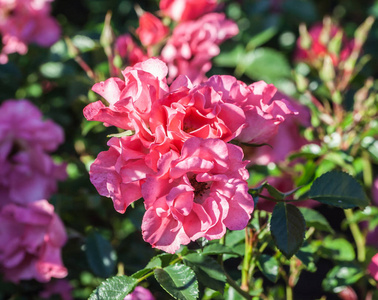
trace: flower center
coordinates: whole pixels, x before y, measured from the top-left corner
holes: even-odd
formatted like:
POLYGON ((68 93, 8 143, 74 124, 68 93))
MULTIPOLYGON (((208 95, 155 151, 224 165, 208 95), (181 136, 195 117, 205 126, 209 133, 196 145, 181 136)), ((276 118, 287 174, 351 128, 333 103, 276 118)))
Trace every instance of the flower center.
POLYGON ((190 183, 195 190, 193 191, 194 195, 194 201, 198 203, 198 202, 202 202, 200 198, 204 195, 206 191, 210 189, 210 184, 209 186, 208 182, 198 182, 195 175, 194 175, 189 179, 190 183))

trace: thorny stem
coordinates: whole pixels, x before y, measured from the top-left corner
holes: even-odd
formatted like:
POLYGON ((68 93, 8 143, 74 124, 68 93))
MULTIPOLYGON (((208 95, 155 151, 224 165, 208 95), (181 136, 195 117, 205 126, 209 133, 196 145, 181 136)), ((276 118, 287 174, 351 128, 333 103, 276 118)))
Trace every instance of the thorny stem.
POLYGON ((366 257, 365 240, 365 238, 360 229, 356 221, 352 220, 354 219, 353 211, 351 209, 348 209, 344 210, 349 226, 350 229, 356 244, 357 250, 357 258, 359 262, 364 262, 366 257))

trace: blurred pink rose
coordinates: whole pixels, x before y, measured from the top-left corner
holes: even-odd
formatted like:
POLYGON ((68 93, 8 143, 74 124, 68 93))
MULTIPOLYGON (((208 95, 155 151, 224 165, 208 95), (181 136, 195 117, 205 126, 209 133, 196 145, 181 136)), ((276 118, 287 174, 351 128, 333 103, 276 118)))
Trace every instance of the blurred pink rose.
POLYGON ((58 145, 63 142, 64 137, 62 128, 50 120, 43 120, 41 112, 32 103, 27 100, 6 100, 0 107, 0 200, 0 207, 8 202, 27 203, 50 197, 56 190, 57 186, 57 180, 63 180, 66 176, 65 165, 56 165, 48 153, 57 149, 58 145))
POLYGON ((285 115, 285 121, 277 127, 277 134, 264 141, 269 145, 264 145, 260 147, 256 147, 248 149, 251 153, 246 156, 252 163, 260 165, 267 165, 271 162, 276 163, 284 161, 288 156, 291 153, 298 150, 303 146, 310 142, 300 134, 300 129, 301 127, 305 128, 311 125, 311 118, 309 109, 293 99, 277 91, 273 98, 274 99, 284 99, 288 105, 292 110, 298 112, 295 114, 289 114, 285 115))
POLYGON ((56 280, 46 283, 42 292, 40 292, 39 296, 44 299, 49 299, 53 296, 55 295, 59 295, 62 300, 73 300, 73 298, 71 294, 73 289, 73 287, 68 281, 64 279, 59 279, 61 280, 56 280))
POLYGON ((169 28, 163 24, 159 18, 148 12, 144 12, 142 16, 139 19, 139 26, 136 30, 137 35, 138 35, 141 42, 144 46, 151 46, 156 44, 160 42, 169 32, 169 28))
POLYGON ((192 20, 196 19, 201 16, 214 10, 217 4, 217 0, 161 0, 159 5, 164 15, 168 16, 172 19, 179 22, 192 20))
POLYGON ((0 33, 2 36, 3 47, 0 54, 0 63, 7 63, 9 54, 16 52, 23 55, 27 52, 27 45, 31 43, 35 43, 43 47, 49 47, 59 39, 60 35, 60 27, 56 20, 50 16, 50 4, 51 0, 33 0, 29 1, 23 0, 14 0, 10 1, 6 0, 0 0, 0 33))
MULTIPOLYGON (((263 180, 265 181, 280 191, 285 193, 292 191, 295 187, 293 180, 292 175, 284 173, 279 177, 269 176, 263 180)), ((265 199, 261 197, 257 203, 257 209, 272 212, 276 204, 276 202, 265 199)), ((295 202, 290 203, 299 207, 303 207, 312 208, 318 206, 319 202, 309 199, 305 201, 295 202)), ((262 195, 264 196, 271 197, 267 191, 263 189, 262 195)), ((286 199, 290 202, 293 198, 293 196, 290 196, 286 199)), ((259 186, 262 182, 261 183, 256 186, 259 186)))
POLYGON ((134 135, 130 137, 114 138, 110 139, 108 143, 110 147, 109 151, 104 151, 99 154, 90 169, 90 179, 92 183, 96 188, 100 195, 110 197, 113 201, 115 210, 121 213, 124 213, 128 205, 142 197, 141 190, 141 186, 148 174, 153 172, 146 164, 145 159, 146 153, 148 149, 144 148, 138 137, 134 135))
POLYGON ((147 289, 140 286, 137 286, 131 294, 127 295, 124 299, 125 300, 155 300, 155 299, 151 292, 147 289))
POLYGON ((61 257, 61 248, 65 243, 67 238, 64 227, 60 219, 54 212, 54 207, 45 200, 41 200, 29 204, 25 206, 19 206, 13 203, 5 205, 0 212, 0 270, 4 275, 4 279, 17 283, 21 280, 34 279, 41 282, 48 282, 52 277, 59 278, 64 278, 67 274, 67 270, 63 265, 61 257))
POLYGON ((132 37, 128 34, 125 34, 118 37, 115 44, 115 52, 119 54, 120 55, 122 59, 126 61, 126 65, 133 66, 137 63, 141 62, 147 59, 148 58, 147 56, 139 46, 133 41, 132 37))
POLYGON ((226 19, 225 14, 215 13, 211 13, 205 15, 198 20, 185 22, 178 25, 174 30, 172 35, 163 49, 161 53, 161 59, 167 63, 169 70, 169 81, 172 82, 174 78, 180 75, 186 75, 194 84, 198 84, 206 79, 205 73, 211 69, 211 59, 219 54, 220 51, 219 46, 222 42, 238 34, 238 27, 233 21, 226 19))
POLYGON ((194 137, 189 139, 184 143, 181 154, 171 151, 167 153, 159 160, 158 171, 155 176, 149 176, 142 187, 142 194, 145 201, 146 212, 142 222, 142 237, 154 247, 173 254, 181 245, 185 245, 201 237, 211 240, 221 238, 225 233, 227 227, 231 230, 241 230, 247 225, 255 203, 248 192, 247 180, 249 176, 248 171, 244 168, 247 162, 243 162, 243 153, 241 148, 224 142, 218 139, 203 139, 194 137))
POLYGON ((340 31, 342 34, 342 41, 341 50, 340 54, 332 53, 328 48, 329 43, 322 42, 321 37, 322 32, 324 28, 323 24, 319 23, 312 26, 308 32, 311 38, 311 44, 309 49, 306 49, 301 46, 301 37, 297 41, 297 47, 294 58, 297 61, 302 61, 310 63, 314 63, 319 59, 323 59, 325 55, 329 55, 331 58, 334 66, 338 65, 340 61, 344 61, 351 53, 354 44, 353 40, 348 41, 342 29, 332 24, 328 38, 330 40, 336 36, 340 31))
POLYGON ((368 270, 371 276, 377 281, 378 281, 378 253, 374 255, 368 267, 368 270))

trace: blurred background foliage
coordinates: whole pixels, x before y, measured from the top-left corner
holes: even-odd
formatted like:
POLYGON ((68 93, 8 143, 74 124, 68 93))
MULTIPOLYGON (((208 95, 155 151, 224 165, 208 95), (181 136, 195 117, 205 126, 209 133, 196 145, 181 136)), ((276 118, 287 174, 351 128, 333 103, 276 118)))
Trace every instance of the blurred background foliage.
MULTIPOLYGON (((89 90, 94 83, 75 61, 74 56, 67 43, 68 39, 79 49, 81 58, 99 75, 99 81, 109 77, 109 70, 106 56, 100 44, 100 39, 106 13, 112 11, 112 26, 116 35, 128 32, 134 34, 139 22, 135 9, 136 5, 149 12, 158 11, 158 1, 94 0, 54 0, 53 5, 53 14, 62 26, 63 38, 49 49, 30 45, 28 55, 12 54, 7 65, 0 65, 0 100, 16 98, 27 98, 34 102, 42 111, 46 118, 51 118, 65 129, 66 141, 54 155, 55 160, 68 162, 68 180, 59 184, 59 191, 51 200, 67 227, 69 240, 63 251, 65 265, 69 270, 68 278, 74 286, 74 299, 86 299, 102 279, 117 273, 117 268, 123 268, 126 275, 143 268, 156 253, 151 246, 143 241, 139 231, 143 209, 138 203, 123 216, 115 211, 111 200, 100 197, 89 181, 88 167, 100 151, 106 150, 107 135, 115 133, 116 128, 106 128, 98 122, 87 122, 81 112, 87 104, 100 98, 89 90), (103 264, 102 257, 108 257, 111 263, 103 264)), ((294 66, 293 57, 300 23, 311 25, 321 21, 325 15, 329 15, 340 24, 350 38, 355 30, 370 14, 378 18, 378 1, 280 0, 223 0, 221 4, 222 10, 238 24, 241 33, 221 45, 221 54, 214 59, 210 74, 230 74, 247 83, 259 80, 274 84, 286 94, 296 96, 292 68, 306 76, 309 70, 302 65, 294 66)), ((372 57, 352 83, 352 90, 357 90, 367 77, 378 78, 378 23, 375 22, 364 47, 364 53, 372 57)), ((324 294, 320 283, 330 268, 327 257, 319 259, 317 274, 304 273, 295 289, 298 299, 306 299, 306 291, 319 292, 313 299, 324 294)), ((337 209, 328 207, 322 211, 336 230, 340 227, 337 209)), ((14 298, 19 299, 35 299, 37 285, 29 284, 23 286, 25 296, 29 291, 30 298, 14 298)), ((157 299, 168 299, 168 295, 157 286, 155 294, 157 299)), ((277 285, 271 284, 272 292, 278 297, 285 292, 277 285)), ((0 291, 12 291, 16 287, 2 282, 0 291)), ((238 262, 229 259, 228 264, 237 266, 238 262)), ((152 280, 149 284, 153 289, 157 283, 152 280)), ((327 293, 328 299, 339 299, 327 293)), ((263 283, 256 279, 256 288, 263 283)), ((378 89, 378 81, 373 84, 378 89)))

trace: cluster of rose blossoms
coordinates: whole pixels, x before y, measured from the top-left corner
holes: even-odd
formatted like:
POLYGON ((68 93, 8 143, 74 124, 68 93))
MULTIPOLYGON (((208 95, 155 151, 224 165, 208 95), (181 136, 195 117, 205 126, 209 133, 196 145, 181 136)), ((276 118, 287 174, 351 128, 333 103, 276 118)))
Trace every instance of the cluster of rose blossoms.
POLYGON ((274 86, 261 81, 248 85, 231 76, 213 76, 203 83, 194 86, 186 76, 180 76, 168 87, 166 80, 168 69, 167 64, 156 58, 152 58, 127 68, 123 72, 124 79, 112 78, 94 85, 92 89, 108 102, 108 107, 100 101, 89 104, 84 110, 84 116, 89 120, 101 121, 107 126, 115 126, 126 131, 119 137, 113 137, 108 141, 109 150, 100 153, 92 165, 90 171, 90 179, 101 195, 112 198, 116 211, 124 213, 128 205, 143 197, 146 210, 142 223, 142 232, 144 240, 153 246, 167 252, 173 253, 183 245, 202 237, 210 240, 222 238, 227 228, 231 230, 241 230, 247 225, 254 207, 254 202, 248 191, 247 181, 249 174, 245 167, 248 161, 243 161, 243 152, 241 148, 228 142, 255 144, 262 144, 276 134, 279 126, 287 115, 296 113, 285 100, 272 100, 277 90, 274 86))
POLYGON ((48 282, 52 277, 61 278, 67 276, 67 270, 63 265, 61 257, 61 248, 65 244, 67 237, 63 224, 58 216, 54 211, 54 207, 46 201, 56 190, 58 181, 66 178, 65 164, 57 165, 48 154, 53 151, 64 141, 63 129, 50 120, 42 121, 42 114, 29 100, 6 100, 0 106, 0 246, 0 272, 4 274, 4 279, 16 283, 22 280, 34 279, 40 282, 48 282))
POLYGON ((49 4, 54 0, 0 0, 0 34, 2 37, 2 43, 3 45, 0 54, 0 64, 4 64, 8 62, 8 54, 14 53, 18 53, 22 55, 26 54, 28 50, 28 44, 35 43, 43 47, 49 47, 59 39, 60 35, 60 27, 54 18, 50 16, 51 5, 49 4))
POLYGON ((196 1, 192 0, 184 1, 179 0, 171 1, 160 1, 160 14, 174 21, 175 26, 171 34, 168 26, 164 25, 161 19, 148 12, 144 12, 139 19, 139 26, 136 30, 136 34, 144 48, 139 47, 133 40, 129 34, 121 35, 117 40, 115 44, 115 52, 121 56, 131 66, 150 57, 157 57, 168 64, 168 84, 180 75, 185 75, 190 79, 193 84, 198 84, 207 79, 205 75, 211 68, 211 59, 220 53, 219 45, 224 41, 238 34, 238 26, 231 20, 226 19, 226 16, 222 13, 213 12, 217 6, 217 0, 204 0, 196 1))

